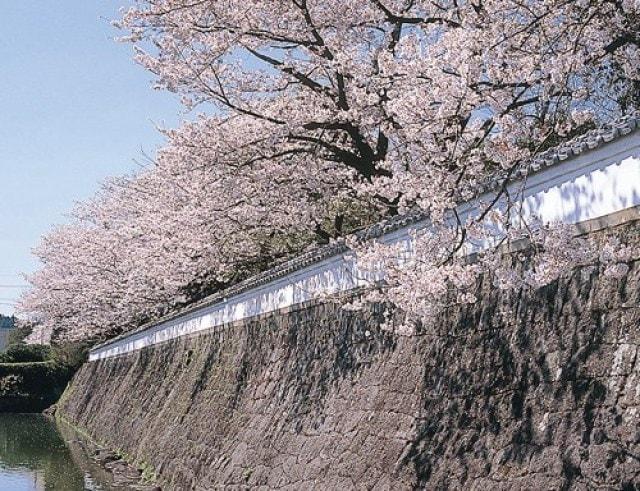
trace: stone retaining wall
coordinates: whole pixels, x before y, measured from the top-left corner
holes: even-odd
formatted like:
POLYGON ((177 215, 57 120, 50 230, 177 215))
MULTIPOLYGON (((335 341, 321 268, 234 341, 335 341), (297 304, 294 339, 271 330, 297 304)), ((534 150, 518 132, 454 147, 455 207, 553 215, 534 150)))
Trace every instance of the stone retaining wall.
MULTIPOLYGON (((165 490, 265 487, 271 489, 557 489, 582 488, 634 489, 640 479, 640 262, 634 262, 625 281, 602 278, 595 266, 576 271, 573 276, 532 293, 501 294, 485 284, 482 301, 470 307, 453 309, 415 336, 402 337, 379 330, 380 312, 348 312, 331 303, 309 305, 302 309, 266 316, 197 337, 180 338, 121 357, 88 363, 79 371, 59 406, 61 414, 97 439, 154 467, 165 490)), ((624 239, 640 244, 638 223, 619 229, 624 239)))

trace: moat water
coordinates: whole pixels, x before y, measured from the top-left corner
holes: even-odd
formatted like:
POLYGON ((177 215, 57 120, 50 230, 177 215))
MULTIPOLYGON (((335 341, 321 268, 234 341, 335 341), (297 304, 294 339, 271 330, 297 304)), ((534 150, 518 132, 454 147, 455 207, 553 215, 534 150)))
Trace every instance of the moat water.
POLYGON ((39 491, 43 490, 68 491, 106 491, 112 489, 96 464, 90 459, 76 433, 62 423, 58 424, 53 420, 42 415, 0 414, 0 491, 39 491))

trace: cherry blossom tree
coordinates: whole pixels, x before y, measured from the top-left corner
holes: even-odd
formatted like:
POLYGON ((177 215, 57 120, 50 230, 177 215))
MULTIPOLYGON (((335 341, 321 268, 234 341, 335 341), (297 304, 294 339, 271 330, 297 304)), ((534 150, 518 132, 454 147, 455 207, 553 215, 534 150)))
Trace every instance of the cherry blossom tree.
MULTIPOLYGON (((135 176, 110 180, 95 198, 75 208, 70 224, 59 227, 47 235, 35 252, 44 266, 28 279, 34 287, 23 297, 23 309, 46 319, 42 326, 64 337, 79 338, 116 333, 163 314, 170 309, 228 285, 298 251, 309 242, 313 230, 297 211, 308 196, 289 193, 275 194, 277 202, 262 204, 247 197, 246 193, 268 196, 278 190, 258 188, 259 182, 247 175, 235 176, 235 169, 220 165, 220 174, 212 172, 196 159, 177 159, 171 146, 159 153, 156 165, 135 176)), ((322 203, 317 199, 302 208, 311 216, 322 203)), ((182 137, 169 134, 170 141, 182 137)), ((283 174, 282 183, 289 178, 283 174)))
POLYGON ((442 2, 417 0, 138 0, 117 22, 136 49, 136 60, 157 76, 156 87, 180 94, 187 109, 199 114, 194 120, 166 133, 167 143, 149 169, 136 176, 110 182, 101 195, 76 211, 74 222, 51 233, 38 251, 45 267, 31 279, 34 288, 25 299, 25 310, 42 314, 63 333, 92 334, 122 331, 158 314, 196 283, 221 287, 302 247, 316 235, 326 241, 344 232, 344 220, 353 224, 418 208, 428 216, 434 227, 415 238, 414 259, 397 268, 397 252, 381 246, 356 249, 363 264, 388 266, 387 286, 384 295, 420 319, 428 315, 443 291, 459 290, 458 302, 473 301, 473 286, 479 274, 494 274, 496 284, 511 287, 547 283, 572 266, 576 258, 561 252, 579 246, 581 261, 596 253, 565 233, 541 224, 515 227, 505 210, 490 202, 474 220, 456 220, 456 206, 479 195, 481 184, 500 175, 506 183, 523 161, 568 136, 617 115, 636 104, 640 75, 640 3, 636 0, 446 0, 442 2), (525 277, 499 264, 492 254, 471 265, 461 255, 470 240, 486 239, 487 229, 501 229, 500 245, 529 235, 540 255, 525 277))
MULTIPOLYGON (((400 0, 310 1, 305 0, 211 1, 159 0, 143 1, 125 13, 119 25, 131 32, 128 39, 137 44, 137 60, 158 76, 158 86, 182 94, 186 106, 211 105, 216 113, 208 119, 218 122, 240 117, 253 120, 254 140, 244 138, 239 161, 246 162, 255 152, 275 163, 298 155, 302 164, 288 163, 289 169, 299 169, 314 162, 334 162, 352 172, 356 191, 374 196, 392 212, 416 205, 439 215, 453 204, 454 195, 468 196, 474 194, 478 180, 500 168, 509 169, 529 155, 597 114, 603 117, 616 111, 616 101, 631 80, 638 80, 638 3, 602 1, 428 1, 400 0)), ((218 140, 218 135, 209 129, 203 140, 218 140)))

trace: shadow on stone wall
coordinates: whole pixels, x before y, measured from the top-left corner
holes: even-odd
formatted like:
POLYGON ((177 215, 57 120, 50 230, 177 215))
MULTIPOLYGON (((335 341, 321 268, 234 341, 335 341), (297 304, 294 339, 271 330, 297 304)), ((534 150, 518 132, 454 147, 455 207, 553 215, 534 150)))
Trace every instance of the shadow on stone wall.
MULTIPOLYGON (((635 263, 625 282, 602 279, 595 267, 582 268, 571 277, 532 293, 501 294, 485 284, 481 303, 451 310, 411 337, 399 337, 380 330, 381 306, 364 313, 347 312, 332 303, 311 305, 302 310, 265 317, 194 338, 179 339, 120 358, 86 364, 76 376, 59 407, 65 417, 89 431, 95 438, 153 465, 168 489, 210 489, 217 486, 342 489, 495 488, 561 489, 606 486, 617 489, 634 489, 640 470, 638 329, 640 325, 640 265, 635 263)), ((627 226, 619 234, 639 244, 636 226, 627 226)))

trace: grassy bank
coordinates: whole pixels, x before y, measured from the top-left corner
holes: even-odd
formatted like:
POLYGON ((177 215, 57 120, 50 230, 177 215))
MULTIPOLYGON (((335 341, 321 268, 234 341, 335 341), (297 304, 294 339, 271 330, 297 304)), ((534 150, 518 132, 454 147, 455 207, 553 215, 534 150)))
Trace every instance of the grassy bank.
POLYGON ((53 360, 45 361, 8 363, 0 363, 0 413, 15 412, 40 412, 56 402, 64 390, 74 371, 71 367, 53 360))
POLYGON ((0 413, 26 413, 41 412, 58 401, 69 381, 75 372, 86 358, 86 345, 72 344, 63 344, 51 346, 26 344, 24 340, 29 333, 31 329, 17 329, 14 338, 4 352, 0 353, 0 413))

